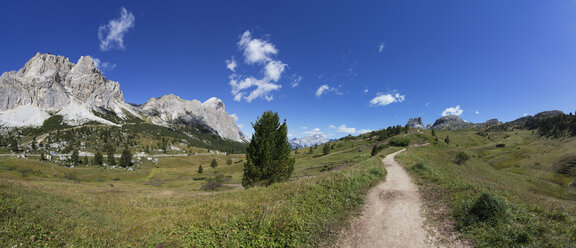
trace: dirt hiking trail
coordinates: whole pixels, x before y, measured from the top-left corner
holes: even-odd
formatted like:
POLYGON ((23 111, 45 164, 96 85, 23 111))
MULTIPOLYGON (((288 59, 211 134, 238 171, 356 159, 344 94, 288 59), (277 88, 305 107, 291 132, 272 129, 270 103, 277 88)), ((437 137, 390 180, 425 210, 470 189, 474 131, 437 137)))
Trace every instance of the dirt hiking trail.
POLYGON ((394 160, 395 155, 406 150, 404 149, 387 156, 383 159, 387 172, 386 181, 381 183, 374 187, 368 192, 365 208, 362 215, 352 222, 351 229, 346 231, 341 235, 338 247, 412 247, 434 247, 434 241, 429 236, 424 228, 424 219, 421 213, 422 203, 418 194, 417 188, 403 168, 394 160))

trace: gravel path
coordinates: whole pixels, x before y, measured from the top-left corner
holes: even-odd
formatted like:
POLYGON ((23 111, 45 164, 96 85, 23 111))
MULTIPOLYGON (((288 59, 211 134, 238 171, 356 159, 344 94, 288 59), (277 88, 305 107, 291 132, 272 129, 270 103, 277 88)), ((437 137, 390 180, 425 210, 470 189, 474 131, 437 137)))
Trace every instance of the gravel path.
POLYGON ((338 247, 433 247, 433 242, 428 236, 424 228, 423 224, 425 220, 421 214, 422 203, 418 193, 416 185, 412 182, 409 176, 399 164, 394 160, 394 156, 404 150, 386 156, 383 160, 387 170, 387 176, 386 181, 379 184, 370 190, 367 196, 366 205, 362 216, 353 221, 351 229, 343 232, 338 247))

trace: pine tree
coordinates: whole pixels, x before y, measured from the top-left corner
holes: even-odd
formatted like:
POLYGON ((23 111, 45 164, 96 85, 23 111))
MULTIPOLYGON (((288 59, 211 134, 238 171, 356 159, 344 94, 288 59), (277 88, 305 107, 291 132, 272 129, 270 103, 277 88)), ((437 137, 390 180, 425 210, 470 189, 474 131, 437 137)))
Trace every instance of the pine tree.
POLYGON ((232 165, 232 163, 233 163, 231 158, 229 156, 227 160, 227 165, 232 165))
POLYGON ((89 163, 89 161, 88 156, 85 156, 84 159, 83 163, 85 163, 83 164, 87 166, 89 163))
POLYGON ((307 153, 312 154, 313 152, 313 148, 311 147, 309 147, 309 152, 307 153))
POLYGON ((16 139, 17 138, 13 138, 11 141, 10 146, 11 146, 11 150, 14 152, 17 152, 18 150, 18 143, 16 139))
POLYGON ((79 161, 79 153, 77 149, 74 149, 71 155, 70 160, 70 161, 72 165, 78 165, 79 161))
POLYGON ((115 148, 111 145, 109 145, 107 151, 107 162, 108 166, 112 166, 116 164, 115 157, 114 158, 115 148))
POLYGON ((104 159, 102 154, 98 151, 97 151, 94 157, 94 164, 99 165, 103 165, 103 163, 104 159))
POLYGON ((40 160, 39 158, 40 161, 45 161, 45 159, 46 161, 45 156, 43 151, 40 156, 40 160))
POLYGON ((325 144, 323 148, 323 155, 326 155, 330 153, 330 146, 327 144, 325 144))
POLYGON ((209 165, 213 168, 216 168, 218 165, 217 161, 214 159, 211 161, 211 165, 209 165))
POLYGON ((128 147, 125 147, 121 155, 121 157, 119 163, 120 166, 125 167, 131 166, 132 162, 132 155, 128 147))
POLYGON ((202 165, 199 165, 198 172, 198 173, 202 174, 200 173, 203 173, 203 169, 202 165))
POLYGON ((435 129, 432 129, 431 133, 432 131, 432 136, 436 137, 434 136, 436 136, 435 129))
POLYGON ((450 139, 448 135, 445 139, 445 143, 448 144, 450 144, 450 139))
POLYGON ((373 147, 371 152, 371 156, 374 156, 378 154, 381 150, 381 146, 380 146, 377 144, 376 143, 373 147))
POLYGON ((288 180, 293 173, 295 160, 290 155, 291 148, 287 136, 287 130, 286 120, 281 124, 278 114, 271 111, 266 111, 262 115, 252 126, 255 130, 250 143, 246 149, 246 161, 243 174, 242 185, 247 188, 259 185, 267 186, 271 184, 288 180))

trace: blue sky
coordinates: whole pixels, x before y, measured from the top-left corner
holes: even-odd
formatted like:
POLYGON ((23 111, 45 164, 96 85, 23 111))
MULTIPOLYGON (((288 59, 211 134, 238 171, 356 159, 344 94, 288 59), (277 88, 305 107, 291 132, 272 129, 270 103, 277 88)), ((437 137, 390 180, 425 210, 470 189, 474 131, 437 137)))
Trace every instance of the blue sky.
POLYGON ((100 1, 90 4, 80 1, 5 1, 0 9, 0 71, 17 70, 38 51, 62 55, 76 62, 83 54, 99 59, 99 65, 108 79, 120 82, 126 101, 143 104, 148 98, 173 93, 185 99, 205 100, 213 96, 224 100, 228 113, 236 115, 245 132, 251 133, 250 124, 265 110, 277 111, 287 122, 292 136, 300 137, 315 133, 336 137, 378 129, 397 124, 404 125, 408 118, 422 116, 425 123, 431 123, 445 112, 457 113, 465 120, 479 123, 493 117, 505 121, 546 110, 557 109, 568 112, 576 111, 576 1, 491 0, 487 1, 421 1, 114 1, 100 1))

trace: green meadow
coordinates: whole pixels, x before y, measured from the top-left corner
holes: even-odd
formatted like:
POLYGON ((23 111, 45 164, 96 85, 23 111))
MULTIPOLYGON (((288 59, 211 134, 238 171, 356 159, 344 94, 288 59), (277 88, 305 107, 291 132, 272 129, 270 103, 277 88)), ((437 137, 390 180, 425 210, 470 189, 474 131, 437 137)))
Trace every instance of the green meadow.
MULTIPOLYGON (((183 246, 194 247, 288 247, 323 246, 332 242, 333 238, 362 206, 367 189, 385 178, 386 172, 380 161, 382 155, 370 158, 371 143, 366 137, 333 142, 334 147, 329 154, 323 155, 321 145, 311 151, 307 148, 291 152, 296 158, 295 173, 290 181, 267 187, 259 187, 243 190, 240 184, 244 155, 204 155, 181 157, 160 157, 158 164, 153 164, 145 159, 142 165, 134 167, 133 171, 96 166, 79 166, 71 168, 48 162, 41 162, 36 159, 17 159, 5 157, 0 159, 0 247, 10 247, 21 244, 25 246, 104 247, 179 247, 183 246), (201 187, 218 175, 223 178, 222 185, 213 190, 205 190, 201 187), (219 165, 214 169, 209 165, 214 158, 219 165), (201 164, 204 173, 197 173, 201 164), (232 165, 227 164, 228 157, 232 159, 232 165)), ((380 154, 392 153, 400 148, 388 148, 380 154)))
POLYGON ((540 137, 531 131, 521 130, 502 132, 480 132, 476 130, 463 130, 461 131, 436 131, 439 142, 428 132, 419 135, 429 139, 430 145, 411 149, 397 156, 397 160, 403 164, 420 185, 421 192, 427 206, 428 217, 433 224, 454 226, 477 247, 572 247, 576 241, 576 188, 574 182, 576 175, 568 173, 560 173, 565 166, 570 166, 569 159, 575 156, 576 138, 551 139, 540 137), (478 218, 483 216, 484 212, 478 213, 477 208, 483 202, 478 198, 485 193, 491 196, 487 209, 496 210, 494 218, 478 218), (461 151, 468 156, 468 160, 457 165, 455 158, 461 151), (449 136, 450 144, 444 142, 446 136, 449 136))

